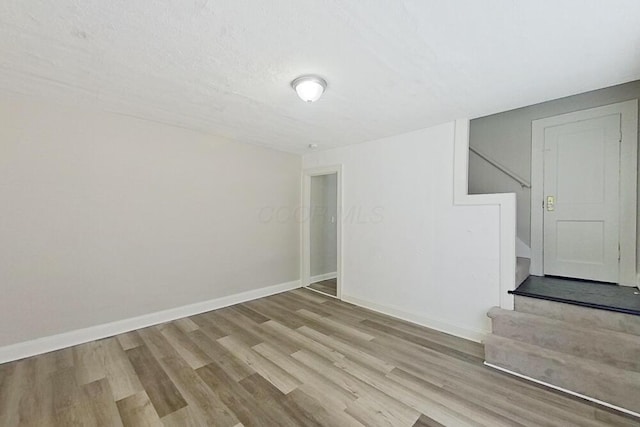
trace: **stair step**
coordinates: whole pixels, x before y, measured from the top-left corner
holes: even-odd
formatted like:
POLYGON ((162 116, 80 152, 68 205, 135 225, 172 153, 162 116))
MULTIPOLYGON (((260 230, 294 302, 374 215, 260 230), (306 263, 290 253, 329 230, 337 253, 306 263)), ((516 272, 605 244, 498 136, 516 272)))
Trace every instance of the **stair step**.
POLYGON ((572 323, 587 328, 597 328, 610 330, 640 336, 640 316, 586 307, 541 299, 515 295, 515 310, 518 312, 527 313, 572 323))
POLYGON ((535 345, 490 334, 485 339, 485 360, 490 364, 587 396, 600 400, 636 413, 640 413, 640 373, 616 368, 605 364, 544 348, 535 345))
POLYGON ((637 336, 624 333, 594 328, 585 327, 572 323, 531 314, 496 308, 490 310, 488 315, 492 320, 493 333, 502 337, 524 342, 556 351, 592 360, 622 369, 640 372, 640 340, 637 336))
POLYGON ((529 277, 530 273, 530 265, 531 259, 522 257, 516 257, 516 279, 515 286, 517 287, 525 281, 529 277))

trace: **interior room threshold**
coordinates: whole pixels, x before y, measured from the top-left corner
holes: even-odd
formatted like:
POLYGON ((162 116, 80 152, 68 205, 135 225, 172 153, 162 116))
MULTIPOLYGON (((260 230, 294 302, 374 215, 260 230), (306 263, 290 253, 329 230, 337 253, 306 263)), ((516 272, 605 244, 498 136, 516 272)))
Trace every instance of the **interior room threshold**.
POLYGON ((635 287, 622 286, 614 284, 550 276, 530 276, 515 290, 509 292, 515 295, 547 300, 604 310, 640 316, 640 290, 635 287))
POLYGON ((337 298, 337 279, 333 278, 312 283, 307 286, 307 288, 313 291, 332 297, 337 298))

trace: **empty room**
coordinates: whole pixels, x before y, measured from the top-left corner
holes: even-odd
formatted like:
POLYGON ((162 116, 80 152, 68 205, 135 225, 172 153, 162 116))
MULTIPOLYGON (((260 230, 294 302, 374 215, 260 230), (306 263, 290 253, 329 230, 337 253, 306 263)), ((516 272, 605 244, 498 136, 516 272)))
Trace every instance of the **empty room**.
POLYGON ((0 426, 640 426, 640 253, 639 198, 640 3, 634 0, 332 1, 161 0, 157 1, 1 0, 0 5, 0 426))

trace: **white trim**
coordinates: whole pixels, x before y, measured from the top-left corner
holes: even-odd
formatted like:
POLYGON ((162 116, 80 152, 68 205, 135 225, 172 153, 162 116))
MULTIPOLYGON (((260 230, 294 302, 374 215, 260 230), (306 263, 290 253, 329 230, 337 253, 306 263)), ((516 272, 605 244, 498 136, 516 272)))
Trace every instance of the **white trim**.
POLYGON ((485 339, 487 333, 483 331, 463 328, 459 327, 447 322, 427 317, 418 313, 405 311, 401 308, 393 306, 382 305, 355 297, 343 294, 341 300, 376 312, 390 316, 445 333, 480 343, 485 339))
POLYGON ((544 196, 543 191, 544 175, 543 177, 544 160, 543 153, 545 128, 612 114, 620 114, 622 138, 620 158, 620 250, 621 256, 619 268, 619 284, 630 286, 637 286, 636 257, 637 187, 638 113, 638 99, 559 115, 547 118, 532 121, 531 212, 531 274, 539 276, 544 276, 543 240, 544 226, 543 211, 540 207, 544 196))
POLYGON ((256 299, 298 288, 300 287, 300 280, 288 282, 201 302, 147 314, 136 317, 94 326, 5 346, 0 348, 0 364, 100 339, 174 320, 256 299))
POLYGON ((337 278, 337 272, 331 272, 329 273, 322 274, 320 275, 312 276, 309 278, 310 282, 308 283, 315 283, 321 281, 337 278))
POLYGON ((501 308, 510 310, 514 309, 514 297, 507 292, 515 289, 516 255, 516 197, 515 193, 490 194, 468 195, 468 188, 469 129, 469 120, 461 119, 455 121, 454 154, 454 205, 495 205, 499 207, 500 257, 499 290, 498 300, 501 308))
POLYGON ((485 361, 484 364, 489 367, 518 377, 562 392, 605 406, 630 415, 640 418, 640 414, 635 412, 600 400, 589 396, 585 395, 536 379, 498 366, 485 361))
POLYGON ((311 283, 310 268, 310 215, 304 214, 310 212, 311 199, 310 199, 311 177, 331 174, 335 173, 337 176, 337 221, 336 227, 337 233, 337 271, 336 275, 337 289, 337 298, 342 299, 342 285, 343 281, 342 270, 343 261, 342 256, 342 224, 343 220, 342 215, 343 198, 342 189, 342 164, 315 168, 311 168, 303 170, 302 210, 303 214, 301 220, 301 283, 304 288, 311 283))

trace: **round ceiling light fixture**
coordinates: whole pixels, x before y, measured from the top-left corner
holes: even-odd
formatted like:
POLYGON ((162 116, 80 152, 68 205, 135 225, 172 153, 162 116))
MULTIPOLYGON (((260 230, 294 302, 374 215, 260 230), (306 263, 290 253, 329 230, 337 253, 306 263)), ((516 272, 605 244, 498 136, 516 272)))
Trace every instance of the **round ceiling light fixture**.
POLYGON ((326 80, 314 75, 306 75, 297 78, 292 81, 291 85, 301 99, 306 102, 315 102, 320 98, 326 89, 327 85, 326 80))

